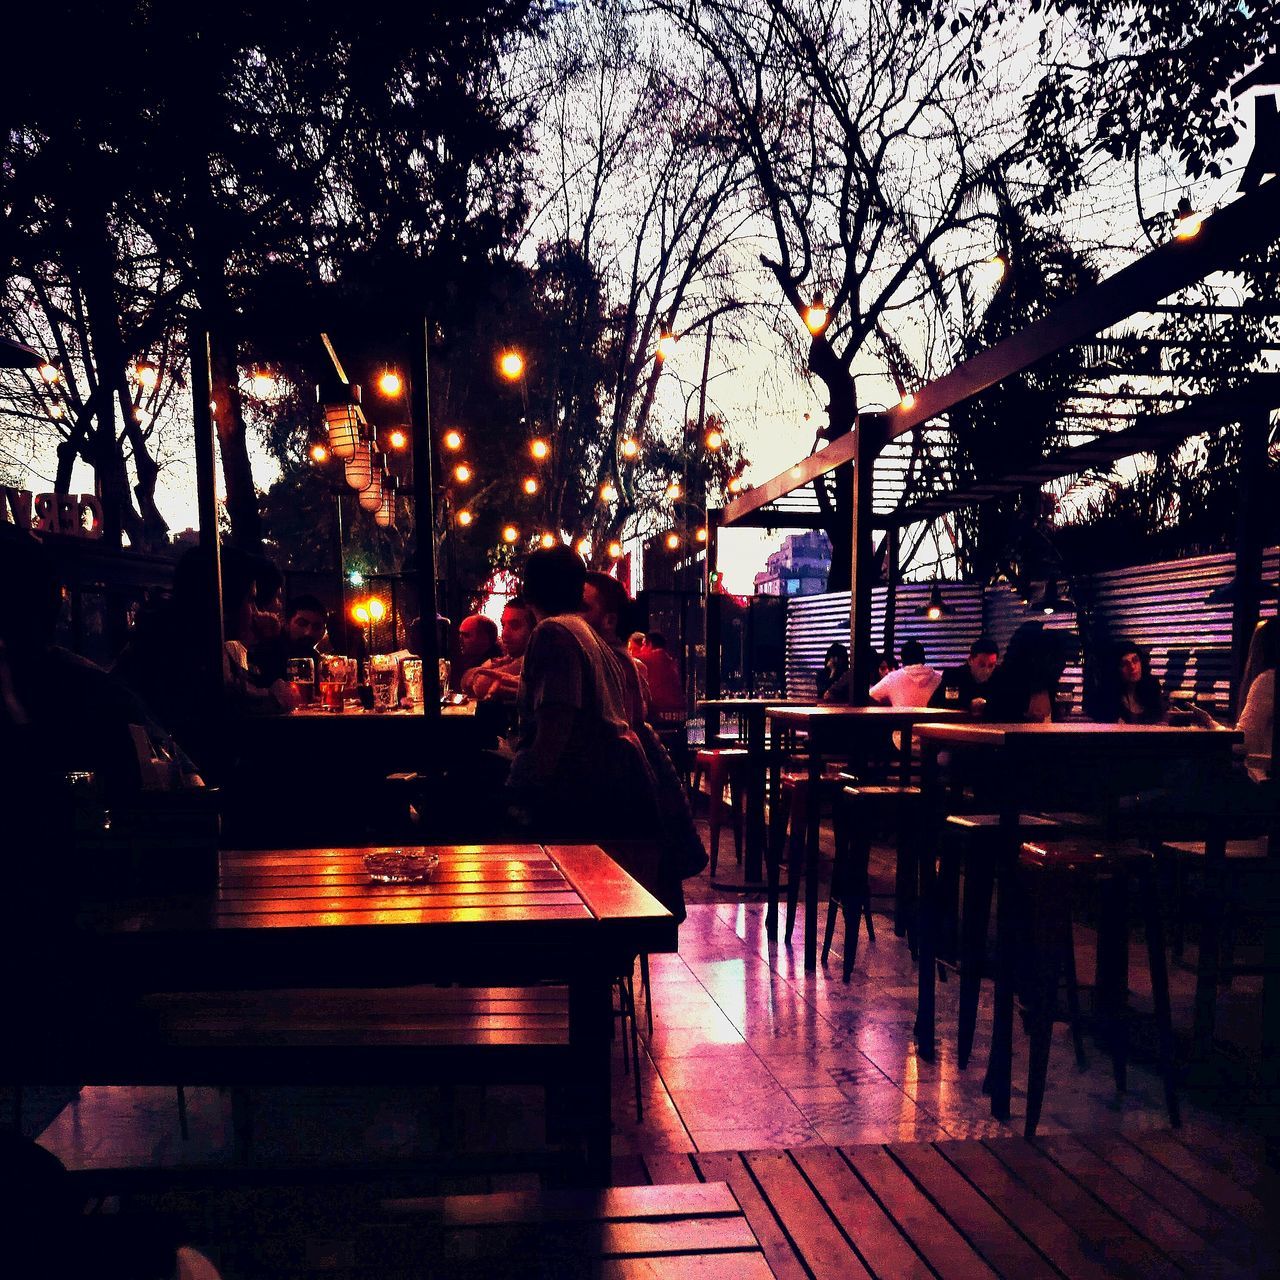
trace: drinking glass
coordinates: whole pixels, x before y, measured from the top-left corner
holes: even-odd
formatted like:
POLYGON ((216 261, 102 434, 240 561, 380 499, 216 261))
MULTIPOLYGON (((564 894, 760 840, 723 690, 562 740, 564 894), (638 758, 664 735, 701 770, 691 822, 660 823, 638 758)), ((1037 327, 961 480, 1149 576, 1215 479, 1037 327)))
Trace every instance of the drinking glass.
POLYGON ((315 665, 313 659, 306 657, 295 657, 287 660, 286 669, 286 679, 298 696, 300 705, 306 706, 314 701, 316 689, 315 680, 315 665))
POLYGON ((348 672, 351 665, 345 656, 333 655, 326 655, 321 657, 320 688, 321 704, 324 710, 331 712, 342 712, 344 694, 348 681, 348 672))
POLYGON ((423 705, 423 667, 421 658, 405 658, 401 665, 402 677, 405 685, 406 695, 412 705, 416 709, 421 709, 423 705))
POLYGON ((451 663, 449 659, 441 658, 438 661, 438 674, 441 698, 445 697, 450 691, 451 663))
POLYGON ((397 661, 388 655, 374 655, 369 659, 370 679, 374 711, 384 711, 392 709, 396 704, 396 692, 398 681, 397 661))

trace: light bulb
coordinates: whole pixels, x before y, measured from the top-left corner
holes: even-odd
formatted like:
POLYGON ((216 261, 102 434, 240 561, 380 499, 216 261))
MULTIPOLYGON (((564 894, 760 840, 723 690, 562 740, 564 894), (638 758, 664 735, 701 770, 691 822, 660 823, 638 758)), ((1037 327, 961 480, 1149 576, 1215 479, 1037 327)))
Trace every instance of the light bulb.
POLYGON ((659 338, 657 346, 657 355, 659 359, 664 360, 674 354, 679 337, 672 331, 664 331, 659 338))
POLYGON ((502 539, 506 544, 513 544, 519 539, 519 530, 513 525, 506 525, 502 531, 502 539))
POLYGON ((544 532, 540 537, 539 541, 542 548, 549 549, 555 546, 557 542, 556 536, 549 532, 544 532))
POLYGON ((525 493, 530 496, 536 495, 539 490, 539 483, 535 477, 529 476, 524 479, 522 487, 525 493))
POLYGON ((623 545, 617 541, 611 541, 608 547, 608 554, 611 558, 616 559, 621 558, 624 553, 623 545))
POLYGON ((676 550, 680 544, 680 540, 679 535, 674 532, 671 532, 666 535, 665 542, 667 549, 672 550, 676 550))
POLYGON ((472 468, 467 463, 460 463, 454 469, 453 476, 459 483, 464 484, 469 483, 473 476, 472 468))
POLYGON ((550 451, 550 447, 547 441, 539 438, 532 441, 530 447, 530 452, 533 458, 537 460, 545 460, 549 455, 550 451))
POLYGON ((916 402, 916 397, 913 392, 907 391, 902 394, 899 404, 899 407, 904 410, 909 410, 915 406, 916 402))
POLYGON ((458 512, 456 518, 459 525, 464 528, 470 526, 473 522, 474 518, 473 514, 470 510, 464 509, 458 512))
POLYGON ((630 460, 638 456, 640 449, 638 441, 631 437, 626 437, 621 444, 621 452, 623 457, 630 460))
POLYGON ((385 617, 386 609, 382 600, 376 597, 371 597, 368 602, 368 612, 371 619, 375 623, 380 621, 385 617))
POLYGON ((387 440, 393 449, 402 450, 408 445, 408 436, 404 430, 397 428, 392 431, 387 440))
POLYGON ((403 386, 401 377, 395 371, 387 370, 379 377, 378 386, 382 394, 388 397, 395 397, 400 395, 403 386))
POLYGON ((508 349, 501 354, 499 361, 499 367, 503 377, 510 381, 514 381, 520 378, 524 371, 525 363, 522 354, 514 349, 508 349))
POLYGON ((606 503, 612 503, 618 501, 619 493, 614 483, 606 482, 600 486, 599 492, 601 500, 606 503))
POLYGON ((442 441, 445 448, 451 451, 456 451, 462 447, 463 441, 462 435, 456 430, 449 430, 444 435, 442 441))
POLYGON ((719 450, 722 446, 724 442, 723 434, 717 429, 713 429, 707 432, 705 439, 705 443, 708 450, 715 451, 719 450))

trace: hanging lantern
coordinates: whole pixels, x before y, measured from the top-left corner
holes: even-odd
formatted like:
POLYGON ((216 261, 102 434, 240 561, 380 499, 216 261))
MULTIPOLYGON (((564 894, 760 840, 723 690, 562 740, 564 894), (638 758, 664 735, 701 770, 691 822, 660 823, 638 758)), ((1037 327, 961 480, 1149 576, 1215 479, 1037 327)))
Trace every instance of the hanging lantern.
POLYGON ((388 529, 394 527, 395 519, 395 494, 399 483, 397 478, 387 474, 383 474, 381 482, 381 502, 377 510, 374 514, 375 523, 381 528, 388 529))
POLYGON ((345 463, 344 472, 347 485, 352 489, 362 494, 374 484, 374 450, 370 442, 362 440, 358 443, 352 458, 345 463))
POLYGON ((357 448, 361 441, 361 429, 364 419, 360 404, 360 390, 358 386, 341 384, 327 387, 317 387, 317 396, 323 408, 328 435, 329 448, 334 456, 345 463, 354 458, 357 448))
MULTIPOLYGON (((382 501, 382 478, 386 471, 386 458, 384 454, 378 454, 371 481, 367 487, 359 492, 358 502, 362 509, 372 514, 380 508, 382 501)), ((367 448, 372 452, 373 446, 368 444, 367 448)))

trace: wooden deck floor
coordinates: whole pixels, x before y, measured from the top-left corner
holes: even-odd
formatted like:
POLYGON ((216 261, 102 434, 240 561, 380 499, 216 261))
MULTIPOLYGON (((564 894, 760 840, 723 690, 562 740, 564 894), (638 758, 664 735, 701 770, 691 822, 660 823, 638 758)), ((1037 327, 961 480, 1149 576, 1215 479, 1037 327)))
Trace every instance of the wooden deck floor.
POLYGON ((651 1154, 644 1158, 652 1182, 724 1181, 733 1189, 778 1280, 939 1277, 943 1280, 1000 1277, 1021 1280, 1042 1276, 1089 1277, 1265 1276, 1278 1274, 1276 1210, 1280 1205, 1280 1179, 1263 1167, 1261 1143, 1231 1141, 1205 1126, 1175 1131, 1058 1135, 1031 1143, 1015 1138, 715 1153, 651 1154))

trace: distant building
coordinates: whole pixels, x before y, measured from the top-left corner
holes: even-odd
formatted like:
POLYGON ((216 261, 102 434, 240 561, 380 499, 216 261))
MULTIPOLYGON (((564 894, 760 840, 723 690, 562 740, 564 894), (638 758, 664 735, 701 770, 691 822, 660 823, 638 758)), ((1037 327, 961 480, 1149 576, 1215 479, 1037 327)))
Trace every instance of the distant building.
POLYGON ((755 575, 754 587, 756 595, 799 596, 825 592, 830 567, 832 550, 829 537, 824 531, 816 530, 789 536, 783 541, 782 546, 768 557, 765 570, 755 575))

